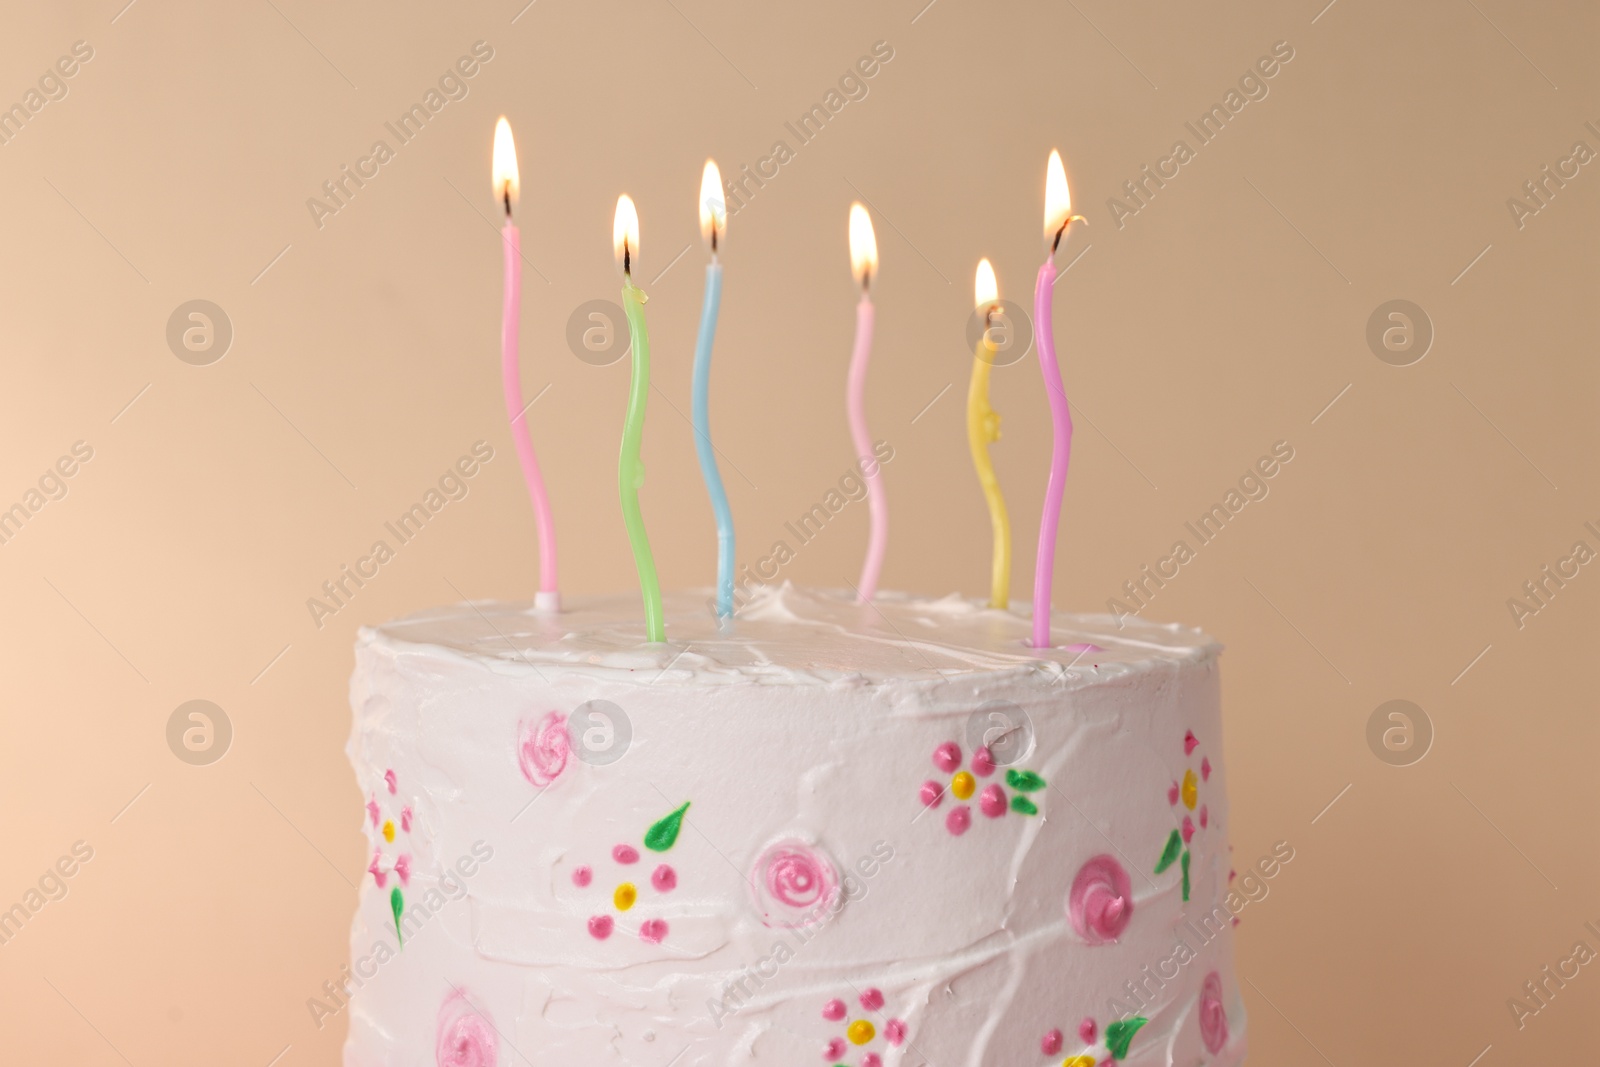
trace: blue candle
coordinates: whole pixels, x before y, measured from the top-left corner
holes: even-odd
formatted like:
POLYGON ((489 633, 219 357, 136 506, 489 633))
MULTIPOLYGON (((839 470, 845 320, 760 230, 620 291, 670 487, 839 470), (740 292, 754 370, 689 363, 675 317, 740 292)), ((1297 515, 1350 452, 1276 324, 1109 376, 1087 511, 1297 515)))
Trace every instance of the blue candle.
POLYGON ((726 230, 726 212, 719 170, 714 162, 708 159, 703 174, 699 206, 702 235, 710 247, 711 261, 707 267, 703 308, 693 367, 692 392, 692 417, 699 463, 715 516, 718 544, 717 612, 722 617, 732 616, 733 608, 735 538, 731 510, 717 464, 709 426, 709 378, 711 357, 720 303, 722 272, 717 256, 720 242, 726 230))

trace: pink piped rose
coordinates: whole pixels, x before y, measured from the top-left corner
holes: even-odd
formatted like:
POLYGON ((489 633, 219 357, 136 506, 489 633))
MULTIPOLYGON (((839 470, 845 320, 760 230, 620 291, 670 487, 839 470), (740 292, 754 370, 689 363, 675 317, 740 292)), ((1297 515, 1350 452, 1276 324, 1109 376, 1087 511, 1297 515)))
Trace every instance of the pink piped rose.
POLYGON ((750 874, 750 883, 755 903, 768 927, 795 928, 817 925, 832 917, 837 908, 840 894, 838 870, 825 853, 805 842, 786 838, 767 847, 758 858, 750 874))
POLYGON ((457 992, 446 999, 439 1012, 436 1045, 436 1062, 439 1067, 496 1067, 498 1060, 498 1039, 493 1025, 468 1002, 465 994, 457 992))
POLYGON ((1091 944, 1111 943, 1117 941, 1131 919, 1133 908, 1131 880, 1127 872, 1117 860, 1108 855, 1098 855, 1086 861, 1074 878, 1067 901, 1068 916, 1074 929, 1083 940, 1091 944))
POLYGON ((530 783, 541 788, 549 785, 566 770, 571 757, 571 744, 565 721, 560 713, 552 711, 543 716, 537 723, 525 722, 521 725, 517 752, 520 769, 530 783))
POLYGON ((1207 1050, 1214 1055, 1218 1054, 1228 1041, 1229 1031, 1226 1011, 1222 1001, 1222 985, 1219 973, 1212 970, 1203 981, 1199 998, 1198 1015, 1202 1040, 1207 1050))

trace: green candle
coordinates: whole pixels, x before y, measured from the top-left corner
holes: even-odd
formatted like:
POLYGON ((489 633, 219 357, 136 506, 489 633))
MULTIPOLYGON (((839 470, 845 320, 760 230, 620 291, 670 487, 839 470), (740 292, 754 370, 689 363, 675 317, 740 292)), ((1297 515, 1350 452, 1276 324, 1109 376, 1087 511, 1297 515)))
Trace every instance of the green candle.
POLYGON ((637 567, 645 612, 648 640, 661 643, 665 640, 659 581, 640 508, 639 495, 645 476, 641 455, 643 426, 650 384, 649 341, 643 308, 648 296, 631 281, 631 269, 639 251, 639 227, 636 209, 629 197, 623 194, 618 201, 614 223, 614 249, 623 273, 622 300, 630 331, 632 355, 632 376, 618 468, 619 489, 624 522, 637 567))

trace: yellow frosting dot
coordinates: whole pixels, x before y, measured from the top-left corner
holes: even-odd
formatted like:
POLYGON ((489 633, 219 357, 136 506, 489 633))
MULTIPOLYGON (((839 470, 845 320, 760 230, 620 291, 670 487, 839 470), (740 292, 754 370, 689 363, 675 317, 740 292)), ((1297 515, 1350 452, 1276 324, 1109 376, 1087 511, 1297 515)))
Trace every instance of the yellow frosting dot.
POLYGON ((393 822, 386 820, 382 827, 382 832, 386 841, 393 842, 395 834, 395 828, 393 822))
POLYGON ((620 911, 627 911, 633 906, 637 898, 637 889, 632 883, 622 883, 615 889, 613 898, 615 907, 620 911))
POLYGON ((872 1040, 876 1032, 872 1022, 863 1019, 852 1022, 847 1029, 846 1036, 853 1044, 862 1045, 872 1040))
POLYGON ((954 776, 951 787, 952 794, 959 800, 966 800, 970 798, 975 790, 976 783, 973 775, 966 771, 961 771, 954 776))
POLYGON ((1186 770, 1182 781, 1181 790, 1182 801, 1188 809, 1193 810, 1197 803, 1197 778, 1192 770, 1186 770))
POLYGON ((1070 1057, 1063 1061, 1062 1067, 1095 1067, 1096 1062, 1094 1057, 1086 1055, 1079 1055, 1070 1057))

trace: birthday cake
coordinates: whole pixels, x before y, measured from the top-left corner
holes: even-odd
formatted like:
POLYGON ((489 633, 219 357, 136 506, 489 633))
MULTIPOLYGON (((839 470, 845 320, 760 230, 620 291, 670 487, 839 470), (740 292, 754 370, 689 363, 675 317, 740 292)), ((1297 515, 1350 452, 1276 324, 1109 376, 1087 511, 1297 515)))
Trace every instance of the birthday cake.
POLYGON ((1231 962, 1237 893, 1232 892, 1216 644, 1196 630, 1104 616, 1054 616, 1051 650, 1028 648, 1030 619, 954 597, 932 601, 882 593, 873 604, 785 586, 759 590, 733 620, 719 624, 700 593, 667 596, 668 643, 645 643, 638 596, 573 601, 559 614, 494 602, 432 610, 360 633, 351 694, 355 720, 347 750, 364 797, 369 853, 338 1010, 349 1016, 349 1067, 492 1067, 511 1064, 770 1065, 1237 1065, 1245 1054, 1245 1017, 1231 962))

